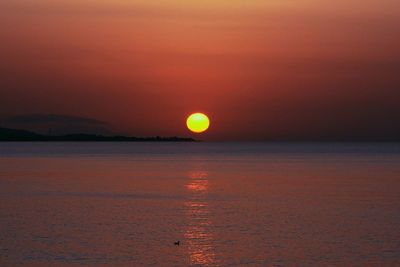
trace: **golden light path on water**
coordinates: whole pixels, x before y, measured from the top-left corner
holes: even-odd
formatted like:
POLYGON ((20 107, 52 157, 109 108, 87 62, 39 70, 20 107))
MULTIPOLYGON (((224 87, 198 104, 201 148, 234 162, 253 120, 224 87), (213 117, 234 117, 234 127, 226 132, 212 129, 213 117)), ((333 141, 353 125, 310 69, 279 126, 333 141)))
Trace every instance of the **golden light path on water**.
POLYGON ((186 188, 190 194, 190 199, 184 203, 187 222, 187 228, 184 234, 188 248, 190 265, 201 266, 218 266, 218 261, 216 260, 215 249, 213 245, 214 241, 214 238, 210 229, 212 227, 212 223, 210 216, 209 204, 206 197, 208 192, 209 184, 208 175, 207 171, 202 170, 200 171, 192 171, 188 173, 189 182, 186 184, 186 188))

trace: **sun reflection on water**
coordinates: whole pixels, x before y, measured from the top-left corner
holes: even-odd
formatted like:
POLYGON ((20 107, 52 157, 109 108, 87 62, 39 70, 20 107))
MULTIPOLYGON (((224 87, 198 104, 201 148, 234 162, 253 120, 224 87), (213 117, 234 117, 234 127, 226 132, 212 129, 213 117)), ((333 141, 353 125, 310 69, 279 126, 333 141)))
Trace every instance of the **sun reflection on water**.
POLYGON ((187 220, 187 228, 185 234, 185 238, 188 245, 189 259, 191 265, 210 266, 214 266, 218 265, 216 259, 215 251, 213 246, 214 240, 212 233, 210 230, 212 223, 210 217, 209 205, 206 197, 209 188, 208 171, 193 171, 188 173, 189 180, 186 186, 186 188, 190 194, 190 200, 184 202, 187 220))

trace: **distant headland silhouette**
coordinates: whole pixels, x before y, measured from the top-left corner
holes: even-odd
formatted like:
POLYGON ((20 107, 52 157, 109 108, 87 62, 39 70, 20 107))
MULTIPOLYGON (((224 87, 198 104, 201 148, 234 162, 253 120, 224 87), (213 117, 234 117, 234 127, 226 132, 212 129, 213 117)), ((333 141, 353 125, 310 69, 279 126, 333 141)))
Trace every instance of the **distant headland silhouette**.
POLYGON ((0 141, 81 141, 114 142, 180 142, 192 142, 199 141, 192 138, 178 137, 175 136, 171 137, 163 137, 159 136, 151 137, 145 137, 123 136, 115 135, 117 136, 109 136, 93 134, 87 134, 79 133, 75 134, 59 135, 46 135, 40 134, 30 131, 17 129, 3 128, 0 127, 0 141))

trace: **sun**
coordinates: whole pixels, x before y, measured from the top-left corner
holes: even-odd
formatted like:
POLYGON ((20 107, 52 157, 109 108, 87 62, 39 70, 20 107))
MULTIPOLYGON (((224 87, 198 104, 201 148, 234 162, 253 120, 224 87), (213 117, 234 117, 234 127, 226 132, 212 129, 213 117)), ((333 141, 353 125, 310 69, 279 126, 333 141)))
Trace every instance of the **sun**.
POLYGON ((205 114, 201 113, 192 113, 187 119, 186 123, 189 130, 196 133, 201 133, 205 131, 209 128, 210 124, 210 120, 209 119, 205 114))

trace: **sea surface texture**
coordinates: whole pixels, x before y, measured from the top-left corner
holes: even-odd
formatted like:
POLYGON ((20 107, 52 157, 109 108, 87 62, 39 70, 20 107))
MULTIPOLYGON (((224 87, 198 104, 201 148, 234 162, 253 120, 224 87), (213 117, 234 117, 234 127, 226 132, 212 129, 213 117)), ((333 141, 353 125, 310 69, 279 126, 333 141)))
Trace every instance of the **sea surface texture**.
POLYGON ((336 143, 304 144, 290 143, 201 143, 0 143, 0 266, 256 266, 400 266, 400 144, 336 143))

